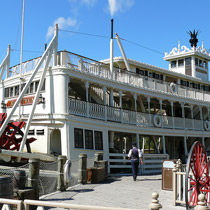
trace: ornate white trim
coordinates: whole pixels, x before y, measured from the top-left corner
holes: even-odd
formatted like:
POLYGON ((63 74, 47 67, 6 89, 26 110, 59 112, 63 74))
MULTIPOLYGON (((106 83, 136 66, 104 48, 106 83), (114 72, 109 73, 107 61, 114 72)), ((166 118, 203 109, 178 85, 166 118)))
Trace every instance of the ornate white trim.
POLYGON ((198 48, 193 48, 193 47, 190 49, 185 46, 182 46, 181 49, 179 44, 178 48, 176 47, 173 48, 170 53, 165 52, 165 57, 167 57, 179 55, 186 53, 193 53, 197 52, 210 57, 210 55, 206 49, 202 46, 196 47, 198 48))

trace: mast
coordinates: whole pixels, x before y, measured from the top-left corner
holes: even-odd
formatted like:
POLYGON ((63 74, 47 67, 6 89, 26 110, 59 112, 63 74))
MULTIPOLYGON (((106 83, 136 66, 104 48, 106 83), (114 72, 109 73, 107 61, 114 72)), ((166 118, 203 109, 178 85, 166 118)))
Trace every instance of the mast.
MULTIPOLYGON (((23 5, 22 20, 22 25, 21 40, 21 46, 20 61, 20 79, 19 90, 19 94, 21 93, 21 89, 22 81, 21 82, 22 76, 22 67, 23 51, 23 44, 24 28, 24 16, 25 4, 25 0, 23 0, 23 5)), ((21 102, 19 105, 19 121, 21 118, 21 102)))
POLYGON ((111 78, 113 78, 113 19, 111 19, 111 33, 110 48, 110 68, 111 78))
POLYGON ((23 50, 23 42, 24 28, 24 16, 25 4, 25 0, 23 0, 23 6, 22 21, 22 25, 21 40, 21 48, 20 63, 20 75, 22 75, 22 64, 23 50))

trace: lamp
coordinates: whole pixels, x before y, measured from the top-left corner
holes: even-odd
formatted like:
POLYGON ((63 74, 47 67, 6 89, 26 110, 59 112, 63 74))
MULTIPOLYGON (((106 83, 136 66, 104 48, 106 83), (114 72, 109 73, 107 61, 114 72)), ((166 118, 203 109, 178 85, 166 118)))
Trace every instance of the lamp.
POLYGON ((38 102, 39 101, 40 104, 45 104, 45 99, 42 95, 41 93, 39 96, 38 102))
POLYGON ((4 103, 3 99, 1 103, 1 108, 4 109, 6 109, 6 103, 4 103))

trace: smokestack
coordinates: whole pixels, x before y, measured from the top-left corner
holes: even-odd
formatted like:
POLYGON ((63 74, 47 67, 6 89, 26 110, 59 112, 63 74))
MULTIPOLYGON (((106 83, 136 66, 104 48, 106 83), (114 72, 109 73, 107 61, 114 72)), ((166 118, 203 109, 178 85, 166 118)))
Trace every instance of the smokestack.
POLYGON ((110 68, 111 78, 113 78, 113 19, 111 19, 111 33, 110 48, 110 68))
POLYGON ((111 39, 113 39, 113 19, 111 19, 111 39))

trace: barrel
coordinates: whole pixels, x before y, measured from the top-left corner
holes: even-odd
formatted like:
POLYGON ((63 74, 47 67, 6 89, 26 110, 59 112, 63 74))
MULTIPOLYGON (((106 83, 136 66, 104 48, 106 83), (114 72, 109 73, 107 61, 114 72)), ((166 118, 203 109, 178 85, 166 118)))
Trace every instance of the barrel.
POLYGON ((13 192, 13 188, 12 177, 10 176, 0 176, 0 198, 7 198, 11 199, 14 198, 13 192))
POLYGON ((14 188, 17 189, 23 189, 25 188, 26 180, 26 172, 23 170, 15 170, 14 173, 14 188))

